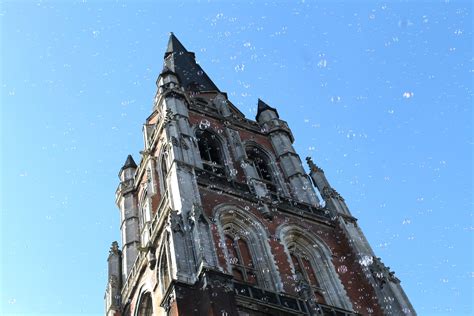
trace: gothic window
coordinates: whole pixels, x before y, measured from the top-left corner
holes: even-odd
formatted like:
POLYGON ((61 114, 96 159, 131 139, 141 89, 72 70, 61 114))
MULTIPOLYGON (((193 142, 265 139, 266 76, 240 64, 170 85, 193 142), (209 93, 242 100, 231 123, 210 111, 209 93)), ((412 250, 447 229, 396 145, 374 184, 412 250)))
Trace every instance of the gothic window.
POLYGON ((161 282, 163 293, 167 290, 169 285, 171 282, 171 278, 169 266, 169 257, 167 251, 166 246, 163 246, 162 251, 160 258, 159 265, 160 265, 159 274, 159 279, 161 282))
POLYGON ((302 252, 294 248, 290 253, 291 261, 292 261, 295 273, 295 278, 300 288, 305 287, 311 291, 315 295, 317 302, 322 303, 326 303, 324 296, 324 290, 321 288, 317 278, 315 270, 307 256, 302 252))
POLYGON ((296 225, 285 225, 278 228, 279 233, 277 233, 288 251, 290 261, 293 269, 295 280, 301 294, 311 297, 320 303, 348 309, 352 309, 352 305, 346 294, 346 292, 332 261, 332 255, 330 250, 326 244, 313 234, 302 228, 296 225))
POLYGON ((168 164, 167 162, 168 156, 167 152, 164 152, 161 156, 160 169, 162 190, 161 190, 163 193, 164 194, 167 190, 166 180, 168 175, 169 170, 168 169, 168 164))
POLYGON ((247 241, 238 236, 233 236, 228 233, 227 232, 225 236, 226 242, 226 246, 228 250, 229 256, 229 260, 232 268, 232 272, 236 280, 254 285, 257 285, 257 278, 255 268, 247 241))
POLYGON ((137 316, 152 316, 153 314, 153 310, 152 299, 150 293, 146 293, 144 294, 143 294, 140 300, 137 316))
POLYGON ((248 158, 254 166, 258 175, 261 180, 266 183, 267 187, 270 191, 276 191, 274 175, 274 171, 272 169, 270 160, 268 156, 260 150, 254 147, 249 147, 246 151, 248 158))
POLYGON ((222 147, 219 141, 216 136, 208 131, 204 130, 197 130, 196 134, 198 141, 198 146, 204 169, 215 173, 219 175, 224 175, 224 162, 223 158, 222 147))
POLYGON ((267 240, 268 232, 258 219, 251 212, 243 210, 233 205, 223 205, 216 210, 215 217, 218 219, 221 244, 225 249, 227 261, 227 270, 234 275, 235 281, 274 291, 280 291, 282 283, 274 262, 274 258, 267 240))

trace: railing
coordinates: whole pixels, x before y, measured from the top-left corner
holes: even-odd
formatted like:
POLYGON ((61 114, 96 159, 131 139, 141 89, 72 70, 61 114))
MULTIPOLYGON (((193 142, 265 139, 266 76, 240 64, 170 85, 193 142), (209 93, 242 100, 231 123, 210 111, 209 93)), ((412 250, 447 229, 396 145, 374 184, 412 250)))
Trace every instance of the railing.
MULTIPOLYGON (((143 252, 138 252, 137 258, 136 259, 133 264, 131 269, 124 283, 123 284, 121 294, 122 292, 122 300, 126 299, 128 297, 129 289, 130 291, 130 286, 134 284, 139 271, 140 271, 144 261, 145 257, 142 253, 143 252)), ((122 303, 124 303, 123 300, 122 303)))
MULTIPOLYGON (((309 314, 309 307, 307 301, 297 298, 282 294, 279 294, 274 292, 261 289, 245 283, 238 282, 234 280, 234 291, 237 296, 243 298, 258 302, 258 303, 282 309, 296 311, 305 314, 309 314)), ((360 314, 337 307, 319 303, 316 303, 314 310, 318 315, 325 316, 355 316, 360 314)))

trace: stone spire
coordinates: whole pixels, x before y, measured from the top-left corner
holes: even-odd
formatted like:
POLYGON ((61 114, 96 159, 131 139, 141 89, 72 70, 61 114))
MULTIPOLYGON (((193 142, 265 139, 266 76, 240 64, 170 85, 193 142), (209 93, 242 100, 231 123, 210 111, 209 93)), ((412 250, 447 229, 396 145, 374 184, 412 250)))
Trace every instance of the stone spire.
POLYGON ((168 43, 167 49, 164 56, 164 65, 166 71, 176 74, 182 87, 187 91, 197 92, 206 91, 220 91, 217 87, 203 70, 196 62, 194 52, 188 52, 185 48, 173 33, 171 33, 168 43))
POLYGON ((173 33, 171 31, 167 47, 167 49, 165 52, 165 58, 169 56, 170 54, 175 53, 188 53, 188 51, 186 49, 173 33))

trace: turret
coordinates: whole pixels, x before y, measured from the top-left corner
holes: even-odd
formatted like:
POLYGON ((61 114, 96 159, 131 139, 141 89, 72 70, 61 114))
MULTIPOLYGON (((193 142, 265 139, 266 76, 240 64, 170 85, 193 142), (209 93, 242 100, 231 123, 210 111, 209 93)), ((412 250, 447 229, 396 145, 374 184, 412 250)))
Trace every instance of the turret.
POLYGON ((310 157, 306 158, 310 171, 310 177, 326 203, 327 203, 328 208, 338 213, 344 214, 350 216, 351 214, 343 198, 335 189, 331 187, 325 175, 323 170, 314 163, 310 157))
POLYGON ((109 316, 118 315, 121 308, 121 293, 122 279, 121 264, 122 266, 121 257, 122 253, 119 249, 118 243, 114 240, 110 248, 108 259, 108 281, 105 295, 106 315, 109 316))
POLYGON ((293 136, 286 122, 280 119, 277 110, 259 99, 256 119, 261 126, 263 130, 269 134, 274 149, 280 162, 280 164, 290 185, 293 195, 296 200, 316 206, 320 203, 304 170, 299 156, 294 149, 292 144, 294 140, 293 136))
POLYGON ((137 166, 131 155, 128 156, 124 164, 119 173, 119 177, 121 181, 116 192, 116 203, 120 211, 121 221, 122 253, 122 266, 123 280, 125 280, 138 254, 138 248, 140 243, 139 230, 139 224, 138 209, 136 193, 134 186, 135 174, 137 166))

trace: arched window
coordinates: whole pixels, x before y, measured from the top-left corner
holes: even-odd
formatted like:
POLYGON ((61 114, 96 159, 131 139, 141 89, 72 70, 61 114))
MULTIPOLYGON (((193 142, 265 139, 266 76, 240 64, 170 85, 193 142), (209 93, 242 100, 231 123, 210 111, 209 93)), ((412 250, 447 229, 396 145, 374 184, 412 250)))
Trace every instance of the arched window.
POLYGON ((217 138, 214 134, 206 130, 199 130, 195 133, 198 140, 198 146, 204 169, 215 173, 219 175, 224 175, 224 162, 221 144, 217 138))
POLYGON ((255 268, 247 241, 239 236, 233 236, 227 232, 225 236, 226 242, 226 246, 229 253, 229 260, 232 267, 232 272, 236 280, 240 281, 254 285, 258 285, 257 278, 255 268))
POLYGON ((274 172, 271 166, 271 162, 268 156, 263 152, 259 149, 255 147, 249 147, 246 151, 247 156, 249 160, 254 166, 259 177, 267 186, 270 191, 276 192, 276 185, 275 187, 276 182, 274 176, 274 172))
POLYGON ((306 286, 315 296, 318 303, 326 303, 324 298, 324 294, 325 290, 321 287, 316 275, 316 272, 309 259, 304 253, 297 249, 292 249, 290 255, 293 265, 295 271, 295 275, 297 283, 302 286, 306 286))
POLYGON ((169 172, 168 159, 168 154, 166 150, 165 149, 161 155, 161 159, 159 163, 160 170, 159 175, 160 173, 160 180, 162 196, 166 193, 167 189, 167 177, 169 172))
POLYGON ((332 255, 330 250, 325 243, 312 233, 296 225, 283 225, 278 228, 276 233, 280 238, 286 249, 291 263, 297 285, 305 296, 313 297, 317 302, 347 309, 352 311, 352 304, 347 296, 346 292, 332 261, 332 255))
POLYGON ((137 316, 152 316, 153 314, 153 307, 151 295, 148 291, 147 293, 143 294, 140 300, 138 310, 137 316))
POLYGON ((215 211, 214 215, 217 220, 220 238, 220 244, 223 249, 227 262, 227 271, 233 274, 235 281, 244 283, 272 291, 278 291, 282 289, 282 281, 276 267, 273 255, 268 241, 269 233, 258 219, 250 211, 245 211, 234 205, 220 205, 215 211))
POLYGON ((169 266, 169 258, 166 246, 163 246, 161 254, 159 261, 159 265, 160 267, 158 271, 159 271, 159 280, 160 280, 163 293, 165 293, 169 286, 171 282, 171 278, 169 266))

